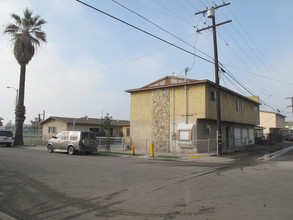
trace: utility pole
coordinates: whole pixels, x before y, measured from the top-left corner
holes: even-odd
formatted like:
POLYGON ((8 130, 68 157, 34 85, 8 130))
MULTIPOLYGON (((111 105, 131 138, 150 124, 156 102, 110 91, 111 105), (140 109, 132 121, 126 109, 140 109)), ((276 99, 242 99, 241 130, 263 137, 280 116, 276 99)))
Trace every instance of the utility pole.
POLYGON ((292 104, 289 106, 286 107, 291 107, 292 109, 292 116, 293 118, 293 97, 288 97, 285 99, 291 99, 291 102, 292 104))
POLYGON ((230 22, 233 20, 231 20, 217 24, 215 24, 215 9, 229 5, 231 3, 227 3, 225 4, 207 9, 206 10, 195 13, 195 15, 208 13, 208 17, 213 19, 212 20, 212 26, 209 26, 205 28, 196 31, 199 32, 212 28, 213 30, 213 36, 214 52, 215 72, 216 93, 216 98, 217 118, 217 155, 220 156, 222 155, 222 136, 221 121, 220 100, 220 84, 219 69, 218 60, 217 41, 216 30, 216 26, 219 26, 230 22))
POLYGON ((43 114, 41 114, 39 113, 38 116, 38 141, 40 138, 40 127, 41 119, 41 115, 43 116, 43 122, 45 119, 45 110, 43 110, 43 114))

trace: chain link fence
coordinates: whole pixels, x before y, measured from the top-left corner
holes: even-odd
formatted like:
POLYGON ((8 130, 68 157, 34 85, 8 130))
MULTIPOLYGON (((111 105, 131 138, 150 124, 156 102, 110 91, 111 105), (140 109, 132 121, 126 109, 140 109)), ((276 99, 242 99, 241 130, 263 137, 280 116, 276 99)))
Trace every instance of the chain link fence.
MULTIPOLYGON (((184 141, 168 139, 136 139, 129 137, 125 138, 121 137, 110 137, 110 147, 111 151, 126 151, 131 149, 131 146, 135 146, 135 149, 145 154, 150 154, 150 147, 151 143, 154 143, 154 152, 179 153, 201 153, 209 155, 217 153, 217 139, 200 139, 189 141, 184 141)), ((244 150, 248 145, 253 144, 248 138, 230 138, 222 140, 222 149, 223 153, 227 152, 238 151, 244 150)), ((46 146, 48 140, 52 136, 45 137, 44 135, 32 134, 24 134, 24 143, 30 145, 30 144, 35 145, 37 144, 46 146)), ((105 151, 106 149, 107 137, 97 137, 97 145, 98 151, 105 151)))

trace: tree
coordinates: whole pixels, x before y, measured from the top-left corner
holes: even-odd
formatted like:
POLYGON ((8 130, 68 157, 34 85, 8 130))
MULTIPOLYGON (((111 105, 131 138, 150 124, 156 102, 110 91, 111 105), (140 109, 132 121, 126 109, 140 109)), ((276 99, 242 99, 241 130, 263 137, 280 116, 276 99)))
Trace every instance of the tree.
POLYGON ((111 115, 110 117, 108 112, 105 117, 101 118, 101 122, 100 127, 102 130, 106 132, 106 145, 105 149, 108 153, 109 152, 111 151, 110 147, 110 143, 111 127, 112 117, 111 115))
POLYGON ((15 110, 15 138, 14 145, 23 145, 23 126, 25 119, 24 92, 25 94, 25 84, 26 66, 35 54, 35 49, 40 46, 41 43, 46 42, 46 33, 41 30, 42 25, 47 22, 38 15, 33 16, 33 12, 26 8, 23 12, 24 17, 22 18, 15 14, 11 14, 11 16, 14 20, 15 23, 8 24, 4 30, 4 34, 8 34, 12 36, 11 40, 13 45, 13 52, 16 59, 20 66, 19 94, 18 95, 18 104, 15 110))

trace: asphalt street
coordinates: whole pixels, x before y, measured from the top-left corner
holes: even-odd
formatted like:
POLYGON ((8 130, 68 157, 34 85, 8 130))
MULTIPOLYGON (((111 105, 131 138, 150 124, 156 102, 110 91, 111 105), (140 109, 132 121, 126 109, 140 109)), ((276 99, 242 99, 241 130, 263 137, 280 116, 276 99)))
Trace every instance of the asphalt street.
POLYGON ((157 160, 145 158, 108 156, 102 155, 75 155, 71 156, 65 153, 54 153, 50 154, 45 151, 32 148, 20 147, 0 148, 0 212, 17 219, 29 220, 34 219, 190 219, 293 219, 293 192, 292 188, 293 172, 292 151, 267 161, 257 159, 260 155, 245 153, 225 157, 220 160, 215 157, 211 157, 205 160, 184 161, 180 160, 157 160))

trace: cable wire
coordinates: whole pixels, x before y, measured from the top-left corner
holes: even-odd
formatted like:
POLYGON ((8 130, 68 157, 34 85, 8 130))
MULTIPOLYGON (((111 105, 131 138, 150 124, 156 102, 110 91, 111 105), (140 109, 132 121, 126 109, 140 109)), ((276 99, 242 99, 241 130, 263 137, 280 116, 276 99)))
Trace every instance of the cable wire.
MULTIPOLYGON (((145 17, 129 8, 120 3, 115 0, 111 0, 115 3, 127 10, 131 12, 145 20, 158 28, 163 31, 174 37, 185 44, 191 47, 195 50, 196 50, 213 60, 215 59, 213 58, 204 52, 198 49, 194 46, 190 44, 173 34, 167 30, 158 25, 145 17)), ((195 55, 195 52, 194 53, 195 55)))
POLYGON ((161 41, 170 45, 185 52, 197 57, 208 62, 212 64, 214 64, 214 62, 207 59, 189 51, 172 43, 146 31, 129 23, 118 18, 103 11, 88 4, 82 1, 78 0, 75 0, 78 2, 90 8, 99 12, 116 20, 129 26, 146 34, 161 41))

